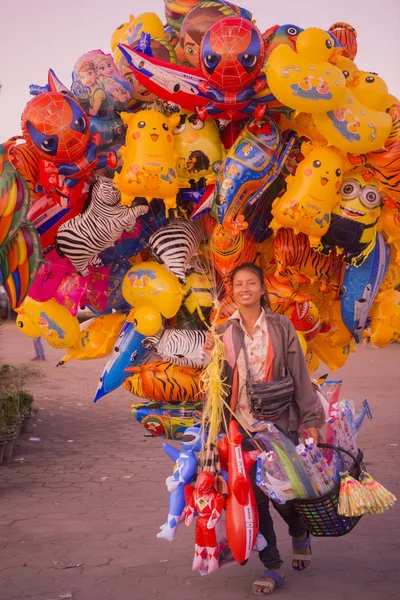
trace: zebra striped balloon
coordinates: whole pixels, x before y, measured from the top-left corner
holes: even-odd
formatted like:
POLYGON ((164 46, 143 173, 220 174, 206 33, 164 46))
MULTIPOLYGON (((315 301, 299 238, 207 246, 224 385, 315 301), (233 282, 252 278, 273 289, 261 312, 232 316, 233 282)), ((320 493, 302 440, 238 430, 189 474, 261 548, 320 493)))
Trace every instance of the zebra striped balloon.
POLYGON ((61 225, 56 235, 56 248, 59 255, 68 257, 79 274, 85 277, 88 273, 88 265, 97 266, 103 264, 98 256, 100 252, 113 245, 124 232, 129 232, 134 226, 138 217, 147 213, 149 209, 148 203, 144 200, 131 207, 121 206, 120 201, 120 193, 115 187, 112 181, 104 177, 97 176, 95 181, 89 193, 90 197, 90 203, 87 209, 81 214, 61 225))
POLYGON ((197 222, 186 221, 185 219, 172 219, 169 224, 153 234, 150 238, 149 242, 154 258, 159 262, 170 272, 177 277, 182 284, 186 284, 186 277, 185 273, 187 266, 187 262, 196 254, 202 239, 201 225, 197 222))
POLYGON ((161 335, 149 336, 142 341, 142 345, 147 349, 154 352, 164 360, 177 365, 188 366, 196 368, 202 368, 204 356, 203 348, 206 338, 206 332, 201 330, 186 330, 170 329, 164 331, 161 335))

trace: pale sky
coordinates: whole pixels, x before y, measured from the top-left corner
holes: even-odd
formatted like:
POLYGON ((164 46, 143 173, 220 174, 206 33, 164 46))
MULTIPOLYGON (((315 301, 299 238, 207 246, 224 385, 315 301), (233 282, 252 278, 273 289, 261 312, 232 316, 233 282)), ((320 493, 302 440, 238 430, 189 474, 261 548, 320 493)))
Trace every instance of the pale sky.
MULTIPOLYGON (((86 0, 10 0, 3 6, 1 18, 0 53, 0 81, 3 87, 0 93, 0 142, 20 133, 20 118, 25 105, 29 100, 29 83, 44 85, 47 81, 47 71, 51 67, 68 88, 71 84, 71 72, 76 59, 85 52, 94 49, 110 52, 110 39, 113 31, 120 24, 127 21, 130 14, 136 15, 145 11, 155 12, 164 20, 164 0, 126 0, 90 2, 86 0)), ((355 62, 360 69, 376 72, 385 79, 391 93, 400 98, 399 62, 400 58, 400 0, 242 0, 239 4, 251 10, 261 31, 273 25, 291 23, 304 27, 316 26, 326 29, 335 22, 344 21, 352 25, 358 32, 358 54, 355 62)))

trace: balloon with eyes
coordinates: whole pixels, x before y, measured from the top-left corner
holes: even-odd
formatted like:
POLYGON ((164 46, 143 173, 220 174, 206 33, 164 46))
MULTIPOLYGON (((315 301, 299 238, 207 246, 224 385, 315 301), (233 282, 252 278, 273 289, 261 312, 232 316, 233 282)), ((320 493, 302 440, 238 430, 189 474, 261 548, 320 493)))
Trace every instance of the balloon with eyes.
POLYGON ((40 183, 42 190, 53 196, 58 200, 60 196, 66 198, 66 202, 70 203, 79 198, 85 181, 91 174, 95 170, 107 167, 115 167, 117 161, 115 151, 107 154, 98 154, 98 148, 102 137, 98 134, 91 136, 88 119, 79 104, 71 97, 64 93, 54 92, 45 92, 34 97, 26 106, 22 115, 22 128, 27 144, 40 154, 40 183))
POLYGON ((343 261, 358 267, 363 263, 375 246, 377 227, 377 223, 382 211, 383 203, 378 181, 363 168, 359 168, 347 173, 339 191, 340 200, 332 209, 331 223, 327 232, 321 239, 322 248, 321 252, 328 254, 335 246, 344 251, 343 261))
POLYGON ((125 45, 119 46, 131 67, 136 78, 151 91, 164 100, 171 100, 185 109, 197 113, 202 120, 210 116, 218 116, 218 118, 240 119, 249 114, 261 118, 269 101, 275 100, 275 96, 262 94, 256 98, 257 94, 266 88, 266 77, 261 71, 265 57, 264 42, 258 29, 250 22, 242 18, 233 16, 221 19, 212 25, 203 38, 200 50, 201 69, 175 65, 147 56, 140 52, 125 45))

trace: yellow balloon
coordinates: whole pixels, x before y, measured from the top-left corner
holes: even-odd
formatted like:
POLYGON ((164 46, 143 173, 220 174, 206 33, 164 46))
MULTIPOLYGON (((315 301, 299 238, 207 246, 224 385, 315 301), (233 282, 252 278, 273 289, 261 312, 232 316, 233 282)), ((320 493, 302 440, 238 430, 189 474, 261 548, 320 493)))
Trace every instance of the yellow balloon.
POLYGON ((389 135, 392 124, 391 117, 386 112, 375 110, 362 103, 355 95, 353 89, 346 88, 344 97, 339 105, 325 113, 313 113, 313 120, 319 132, 325 137, 328 142, 343 151, 355 154, 367 153, 382 148, 389 135))
POLYGON ((141 334, 145 336, 153 336, 159 331, 162 326, 162 316, 158 310, 149 306, 141 306, 132 310, 127 320, 133 322, 136 330, 141 334))
POLYGON ((359 70, 357 76, 351 87, 354 94, 363 105, 379 111, 385 111, 388 103, 389 97, 388 87, 384 80, 376 74, 359 70))
POLYGON ((80 332, 78 319, 72 316, 68 309, 58 303, 53 298, 44 302, 39 302, 27 296, 24 302, 24 309, 27 315, 34 325, 39 329, 40 333, 51 346, 57 348, 69 348, 75 346, 79 343, 80 332))
POLYGON ((179 184, 175 168, 176 154, 174 150, 174 138, 172 131, 179 122, 179 115, 175 114, 168 118, 158 111, 145 110, 134 113, 121 113, 122 120, 128 125, 126 136, 126 146, 121 147, 119 152, 123 159, 123 164, 121 172, 114 175, 114 182, 117 188, 121 193, 121 204, 131 206, 136 197, 144 197, 149 201, 155 198, 163 198, 167 210, 176 207, 176 195, 179 189, 179 184))
POLYGON ((355 351, 354 349, 355 341, 350 339, 349 343, 342 345, 332 345, 329 339, 329 332, 328 334, 318 335, 317 338, 310 343, 310 347, 313 353, 321 360, 333 371, 335 371, 343 366, 346 362, 350 353, 355 351))
POLYGON ((216 180, 216 174, 219 163, 224 159, 225 153, 224 147, 221 141, 218 127, 213 119, 208 119, 205 121, 201 121, 198 116, 190 112, 181 110, 179 114, 181 120, 173 131, 174 135, 174 144, 177 157, 176 168, 179 180, 180 187, 191 187, 190 180, 198 181, 200 178, 204 178, 207 185, 215 184, 216 180))
POLYGON ((17 315, 16 322, 17 326, 24 335, 31 338, 36 338, 41 336, 42 334, 40 330, 30 319, 23 311, 22 313, 17 315))
POLYGON ((87 320, 80 324, 80 335, 79 344, 74 348, 69 349, 67 355, 62 358, 59 365, 64 364, 72 358, 79 360, 86 360, 106 357, 112 350, 116 339, 126 318, 125 314, 115 313, 103 315, 87 320))
POLYGON ((111 39, 111 47, 113 52, 113 56, 115 64, 119 69, 122 54, 118 47, 118 44, 124 44, 134 46, 136 41, 138 41, 142 33, 150 34, 153 37, 164 38, 164 26, 157 14, 150 12, 139 14, 136 18, 132 15, 130 15, 130 21, 121 25, 113 32, 111 39))
POLYGON ((310 140, 318 143, 324 145, 327 143, 324 137, 320 134, 315 125, 311 114, 303 112, 298 113, 292 113, 290 117, 283 115, 280 116, 279 123, 280 128, 284 131, 290 129, 296 132, 299 136, 306 137, 310 140))
POLYGON ((273 201, 272 214, 274 218, 270 224, 271 229, 277 230, 281 227, 291 228, 297 233, 302 232, 309 235, 311 246, 318 246, 321 236, 325 234, 329 227, 331 210, 338 200, 338 192, 342 181, 343 159, 341 155, 336 149, 328 147, 312 148, 302 145, 302 153, 310 152, 299 165, 295 175, 287 178, 288 190, 283 196, 273 201))
POLYGON ((314 373, 320 365, 321 361, 314 352, 313 353, 311 349, 308 349, 308 352, 306 356, 306 360, 307 368, 310 374, 314 373))
POLYGON ((143 306, 153 308, 157 310, 166 318, 171 318, 177 313, 181 305, 184 294, 183 288, 176 277, 170 273, 158 263, 151 261, 135 264, 126 274, 122 283, 122 293, 125 300, 132 306, 136 308, 143 306))
POLYGON ((383 232, 388 243, 394 246, 396 253, 398 266, 400 266, 400 211, 396 208, 390 208, 385 205, 382 210, 382 212, 377 224, 377 230, 383 232))
POLYGON ((296 53, 289 45, 280 44, 272 52, 267 62, 266 73, 269 86, 271 91, 280 102, 293 109, 309 113, 324 113, 340 106, 346 89, 346 81, 342 71, 328 61, 335 59, 337 53, 332 36, 323 30, 316 28, 309 28, 299 34, 296 41, 296 53))
POLYGON ((372 307, 370 315, 371 321, 370 327, 371 331, 370 342, 377 346, 382 347, 393 342, 400 342, 400 292, 394 289, 388 289, 380 291, 372 307))

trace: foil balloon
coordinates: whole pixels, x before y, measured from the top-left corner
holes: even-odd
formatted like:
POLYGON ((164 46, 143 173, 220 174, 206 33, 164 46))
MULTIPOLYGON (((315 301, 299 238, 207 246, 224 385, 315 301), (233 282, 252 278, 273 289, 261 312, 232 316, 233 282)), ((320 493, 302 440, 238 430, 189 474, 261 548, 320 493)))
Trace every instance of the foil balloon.
POLYGON ((357 98, 352 89, 346 87, 344 96, 340 103, 334 108, 324 113, 313 114, 313 119, 316 127, 328 142, 344 152, 359 154, 381 149, 390 134, 391 124, 391 118, 386 112, 368 107, 368 90, 362 90, 357 98))
POLYGON ((177 312, 181 304, 184 294, 183 289, 177 278, 156 262, 150 261, 144 263, 140 263, 131 268, 126 274, 122 283, 122 293, 125 300, 133 307, 148 306, 159 311, 166 318, 172 318, 177 312))
POLYGON ((41 196, 36 192, 36 187, 39 181, 40 173, 39 163, 40 161, 38 152, 25 143, 22 136, 14 136, 2 145, 7 149, 8 158, 12 164, 17 170, 23 178, 29 190, 30 200, 32 201, 36 200, 41 196))
POLYGON ((184 18, 179 31, 179 45, 182 49, 185 61, 194 67, 201 67, 200 46, 205 34, 212 25, 224 17, 235 15, 235 11, 226 4, 222 2, 202 2, 197 4, 184 18))
POLYGON ((86 360, 102 358, 108 355, 112 350, 117 337, 125 320, 125 314, 114 313, 108 315, 100 316, 87 320, 80 324, 80 340, 76 347, 68 349, 68 353, 59 362, 57 366, 65 365, 72 357, 77 360, 86 360))
POLYGON ((107 167, 115 167, 117 161, 115 151, 107 154, 99 154, 98 150, 101 140, 99 135, 91 139, 88 119, 77 101, 65 93, 51 92, 45 92, 37 95, 26 105, 22 115, 22 129, 27 143, 40 155, 40 183, 43 189, 49 193, 75 200, 80 196, 86 178, 95 170, 107 167))
POLYGON ((356 56, 358 48, 357 41, 357 33, 355 29, 350 25, 344 22, 336 22, 328 30, 338 41, 342 45, 343 49, 343 55, 353 60, 356 56))
POLYGON ((266 70, 269 87, 274 96, 285 105, 295 110, 310 113, 325 113, 340 106, 345 94, 346 86, 345 78, 340 70, 330 62, 337 56, 338 52, 334 39, 330 34, 321 29, 315 28, 309 28, 299 34, 296 40, 296 52, 287 44, 278 45, 271 53, 268 59, 266 70))
POLYGON ((377 224, 377 229, 382 232, 385 236, 387 243, 392 245, 396 251, 398 265, 400 265, 400 211, 396 208, 389 208, 388 206, 384 206, 380 217, 377 224))
POLYGON ((118 71, 111 56, 104 53, 100 50, 94 50, 84 54, 76 61, 72 75, 73 79, 71 90, 73 94, 88 115, 97 119, 108 121, 116 116, 114 112, 124 110, 131 99, 132 91, 130 84, 124 79, 118 71))
POLYGON ((270 224, 271 229, 277 230, 281 227, 291 228, 297 233, 302 232, 308 234, 311 246, 318 246, 322 235, 328 230, 331 216, 331 211, 338 199, 338 193, 342 181, 343 159, 339 152, 333 148, 314 148, 303 145, 302 150, 303 154, 307 154, 304 160, 299 165, 295 176, 287 179, 287 191, 282 197, 275 200, 272 207, 272 213, 274 218, 270 224))
MULTIPOLYGON (((118 47, 119 44, 126 44, 133 47, 136 45, 143 32, 149 34, 153 37, 164 38, 164 27, 159 17, 154 13, 148 12, 142 13, 135 17, 131 14, 129 22, 120 25, 113 33, 111 41, 111 48, 113 52, 113 58, 118 69, 123 75, 123 57, 118 47)), ((144 97, 136 99, 152 101, 155 98, 149 98, 144 97)))
POLYGON ((138 365, 148 355, 148 350, 143 347, 141 343, 145 337, 138 333, 133 323, 126 321, 123 325, 115 342, 112 350, 102 373, 94 399, 95 403, 104 396, 122 385, 129 375, 125 370, 131 366, 138 365))
POLYGON ((368 168, 373 170, 374 175, 380 183, 382 189, 399 208, 400 206, 400 103, 396 101, 387 111, 388 116, 390 116, 392 123, 390 132, 382 148, 370 153, 359 156, 353 155, 349 156, 351 163, 355 165, 365 164, 368 168))
POLYGON ((370 340, 375 346, 382 347, 390 343, 400 341, 400 291, 393 289, 388 289, 379 292, 372 307, 370 315, 370 325, 371 333, 370 340))
POLYGON ((189 330, 169 329, 161 332, 156 336, 147 337, 141 344, 150 351, 154 352, 164 360, 177 365, 186 366, 196 368, 201 368, 204 360, 203 347, 206 340, 206 332, 202 330, 189 330))
POLYGON ((211 253, 213 262, 217 271, 220 275, 227 291, 230 290, 230 275, 235 267, 242 262, 252 262, 255 257, 256 246, 250 237, 246 237, 244 233, 248 225, 244 221, 243 216, 239 216, 235 222, 225 222, 221 225, 216 225, 211 235, 210 244, 211 253))
POLYGON ((346 343, 342 345, 335 345, 329 341, 329 332, 327 335, 319 336, 313 341, 310 344, 310 348, 313 354, 324 363, 330 370, 335 371, 344 366, 351 352, 354 352, 354 340, 351 339, 346 343))
POLYGON ((196 114, 181 110, 179 114, 180 121, 173 130, 174 138, 174 148, 177 156, 176 161, 176 169, 180 187, 185 188, 196 186, 203 187, 215 183, 218 169, 225 156, 225 152, 216 123, 211 118, 203 122, 196 114))
POLYGON ((359 266, 363 263, 375 246, 378 221, 381 215, 383 204, 382 194, 379 190, 379 182, 374 178, 364 168, 359 168, 345 174, 339 193, 340 198, 338 202, 332 209, 331 221, 328 229, 321 239, 321 252, 328 253, 336 246, 343 255, 343 261, 359 266))
POLYGON ((149 239, 149 244, 154 258, 159 262, 171 273, 177 277, 181 284, 185 284, 186 280, 186 271, 188 267, 188 261, 197 254, 201 242, 204 235, 199 222, 188 221, 184 219, 171 219, 168 224, 151 235, 149 239))
POLYGON ((309 343, 317 337, 319 333, 323 333, 329 330, 330 328, 327 324, 322 322, 320 316, 318 309, 313 302, 307 302, 303 303, 296 303, 288 308, 285 312, 295 327, 297 333, 300 333, 303 337, 306 343, 309 343))
POLYGON ((197 368, 181 366, 167 362, 151 362, 144 366, 132 367, 128 367, 129 376, 124 383, 124 387, 133 394, 138 397, 162 403, 193 403, 201 401, 200 388, 200 377, 202 370, 197 368))
POLYGON ((88 265, 97 266, 102 264, 98 255, 120 238, 124 231, 129 231, 135 226, 137 218, 149 211, 148 204, 142 199, 128 207, 122 205, 118 191, 111 180, 98 176, 91 188, 90 193, 89 205, 82 215, 79 215, 60 226, 56 236, 56 248, 60 256, 67 256, 79 274, 85 277, 88 273, 88 265), (94 232, 93 228, 93 222, 97 224, 94 232))
POLYGON ((0 145, 0 247, 12 238, 24 222, 26 218, 29 206, 29 190, 23 178, 12 164, 8 158, 7 145, 0 145))
POLYGON ((121 172, 114 175, 114 181, 117 188, 121 193, 121 204, 131 206, 135 196, 145 197, 149 202, 155 197, 164 199, 166 210, 176 207, 176 195, 178 191, 178 181, 175 166, 175 157, 172 131, 179 122, 179 116, 175 114, 169 118, 156 111, 140 111, 136 114, 122 113, 122 118, 128 126, 126 137, 126 145, 119 150, 124 162, 121 172))
POLYGON ((163 405, 153 402, 149 402, 142 404, 132 404, 132 414, 135 420, 151 434, 154 436, 166 437, 168 439, 180 440, 188 428, 196 425, 200 425, 202 417, 202 407, 201 403, 192 405, 180 404, 163 405))
POLYGON ((42 335, 40 329, 33 323, 25 312, 22 304, 17 310, 16 324, 19 330, 26 336, 32 338, 37 338, 42 335))
POLYGON ((273 242, 273 262, 275 265, 275 278, 280 281, 285 282, 291 282, 295 284, 311 284, 315 282, 320 282, 320 292, 338 292, 341 281, 341 275, 343 262, 340 256, 333 252, 327 256, 321 254, 312 248, 307 235, 303 233, 295 234, 292 229, 280 228, 273 242))
POLYGON ((278 129, 272 120, 265 117, 262 121, 251 120, 244 128, 229 152, 220 169, 214 199, 214 208, 218 215, 219 222, 230 221, 241 215, 248 204, 254 204, 279 175, 287 155, 291 151, 292 144, 288 139, 285 145, 278 129))
POLYGON ((31 298, 40 302, 44 302, 53 298, 63 279, 69 275, 72 275, 75 271, 71 262, 66 258, 61 258, 54 248, 46 254, 44 262, 40 266, 38 272, 30 289, 30 296, 31 298))
POLYGON ((55 348, 70 348, 79 344, 79 340, 80 332, 78 319, 70 314, 69 310, 52 299, 42 302, 34 300, 28 296, 25 300, 24 305, 24 310, 26 314, 35 326, 40 330, 41 334, 50 345, 55 348))
POLYGON ((131 321, 134 325, 136 330, 141 334, 145 336, 151 336, 156 334, 162 327, 163 322, 161 314, 157 309, 147 306, 141 306, 131 310, 127 320, 131 321))
POLYGON ((382 234, 378 233, 376 239, 375 247, 363 263, 358 267, 351 265, 346 266, 341 293, 341 309, 343 321, 348 329, 353 335, 357 343, 361 342, 363 330, 367 327, 369 312, 387 272, 390 259, 390 248, 385 242, 382 234))
POLYGON ((33 283, 41 263, 40 241, 36 231, 27 221, 0 249, 0 280, 5 290, 12 308, 14 309, 20 306, 33 283))

